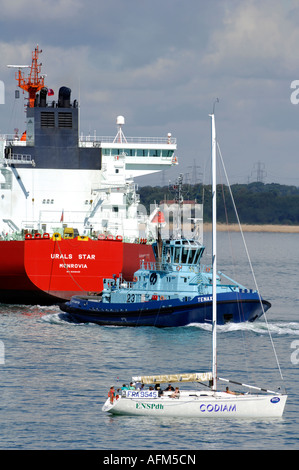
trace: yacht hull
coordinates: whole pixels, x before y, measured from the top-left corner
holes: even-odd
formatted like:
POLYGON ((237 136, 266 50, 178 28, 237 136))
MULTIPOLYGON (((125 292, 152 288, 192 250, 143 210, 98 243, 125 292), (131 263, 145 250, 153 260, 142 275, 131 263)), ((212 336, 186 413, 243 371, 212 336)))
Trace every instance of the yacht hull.
POLYGON ((207 391, 207 396, 183 396, 178 399, 167 397, 163 397, 155 399, 132 399, 119 397, 111 406, 110 398, 104 404, 102 410, 115 415, 130 415, 163 417, 167 416, 172 417, 205 418, 227 418, 231 419, 246 418, 278 418, 282 416, 287 399, 287 395, 230 395, 224 392, 219 392, 214 395, 207 391))

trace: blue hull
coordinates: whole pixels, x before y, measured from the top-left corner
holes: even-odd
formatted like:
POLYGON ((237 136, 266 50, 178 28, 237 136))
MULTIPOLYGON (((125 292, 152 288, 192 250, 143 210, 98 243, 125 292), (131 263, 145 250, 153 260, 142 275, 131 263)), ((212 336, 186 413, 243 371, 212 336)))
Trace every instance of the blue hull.
MULTIPOLYGON (((73 319, 78 322, 89 323, 95 323, 100 325, 137 326, 175 327, 187 325, 191 323, 208 323, 212 321, 212 296, 198 296, 189 301, 182 301, 175 299, 137 303, 104 303, 94 298, 77 296, 72 298, 72 300, 60 306, 61 310, 70 314, 73 319)), ((263 309, 259 298, 256 293, 232 293, 217 294, 217 324, 222 325, 229 322, 238 323, 246 321, 252 322, 258 318, 271 307, 271 303, 262 299, 263 309)))

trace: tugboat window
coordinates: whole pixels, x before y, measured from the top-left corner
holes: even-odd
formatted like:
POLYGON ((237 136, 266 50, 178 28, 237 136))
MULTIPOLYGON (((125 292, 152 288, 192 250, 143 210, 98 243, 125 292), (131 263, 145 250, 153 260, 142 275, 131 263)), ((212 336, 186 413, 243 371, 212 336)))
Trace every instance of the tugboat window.
POLYGON ((175 250, 174 263, 179 263, 180 261, 180 248, 176 247, 175 250))
POLYGON ((187 259, 188 255, 188 251, 190 251, 186 248, 183 248, 182 253, 181 262, 184 264, 186 264, 187 259))
POLYGON ((189 255, 188 264, 192 264, 193 263, 196 252, 196 250, 192 249, 189 250, 189 255))

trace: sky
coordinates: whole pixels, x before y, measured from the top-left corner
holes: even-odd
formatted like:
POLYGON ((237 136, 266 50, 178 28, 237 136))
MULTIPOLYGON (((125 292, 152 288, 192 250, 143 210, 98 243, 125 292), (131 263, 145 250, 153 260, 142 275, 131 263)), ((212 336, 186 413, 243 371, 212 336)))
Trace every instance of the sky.
POLYGON ((216 114, 217 137, 230 183, 246 183, 258 180, 268 183, 276 183, 299 186, 299 53, 299 0, 83 0, 12 0, 0 0, 0 79, 5 85, 5 103, 0 104, 0 133, 13 133, 15 127, 23 130, 25 119, 23 93, 19 100, 15 99, 16 82, 13 69, 7 68, 8 64, 30 64, 32 52, 38 43, 43 52, 40 56, 46 86, 54 90, 56 99, 60 86, 69 86, 72 91, 72 98, 80 101, 80 131, 83 135, 92 134, 110 136, 117 134, 116 117, 122 114, 125 118, 124 135, 138 137, 163 137, 170 132, 177 140, 179 166, 157 174, 136 179, 139 184, 161 185, 173 181, 182 173, 186 182, 208 182, 211 136, 209 115, 217 97, 216 114))

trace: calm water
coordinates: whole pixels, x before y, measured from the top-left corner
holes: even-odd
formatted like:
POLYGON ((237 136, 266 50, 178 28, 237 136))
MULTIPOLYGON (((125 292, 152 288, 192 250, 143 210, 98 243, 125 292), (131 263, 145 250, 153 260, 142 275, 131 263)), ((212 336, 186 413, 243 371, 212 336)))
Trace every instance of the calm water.
MULTIPOLYGON (((180 328, 157 329, 153 328, 101 327, 94 325, 77 325, 70 323, 57 307, 33 307, 0 305, 0 339, 4 345, 5 353, 4 364, 0 364, 1 384, 1 416, 0 449, 119 449, 172 450, 221 449, 299 449, 298 363, 295 346, 299 351, 299 311, 298 286, 299 234, 260 234, 250 233, 245 235, 258 285, 263 297, 271 301, 273 307, 266 313, 289 398, 283 418, 272 420, 203 420, 139 417, 112 417, 102 412, 101 408, 111 385, 117 386, 130 380, 132 375, 142 373, 184 372, 209 369, 211 362, 211 336, 209 325, 197 325, 180 328)), ((218 372, 220 376, 273 388, 281 382, 264 320, 252 324, 228 325, 219 328, 218 340, 219 356, 218 372)), ((230 239, 220 232, 218 239, 219 257, 218 268, 243 283, 254 286, 247 273, 246 257, 241 248, 241 240, 239 234, 232 234, 230 239), (230 257, 231 247, 234 247, 234 263, 230 257)), ((209 240, 205 241, 209 253, 209 240)))

